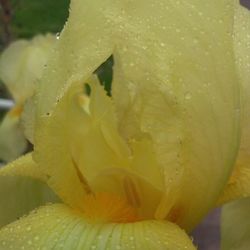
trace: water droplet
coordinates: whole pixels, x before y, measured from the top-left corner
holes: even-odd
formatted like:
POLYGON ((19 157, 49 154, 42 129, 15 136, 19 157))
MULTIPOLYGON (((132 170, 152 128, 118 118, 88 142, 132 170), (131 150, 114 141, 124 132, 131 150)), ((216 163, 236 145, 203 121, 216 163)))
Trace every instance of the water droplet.
POLYGON ((198 44, 198 39, 194 38, 196 39, 193 39, 193 43, 196 44, 198 44))
POLYGON ((34 239, 36 241, 40 240, 39 239, 39 236, 35 236, 34 239))
POLYGON ((190 100, 191 98, 192 97, 190 93, 186 93, 185 96, 185 97, 186 100, 190 100))

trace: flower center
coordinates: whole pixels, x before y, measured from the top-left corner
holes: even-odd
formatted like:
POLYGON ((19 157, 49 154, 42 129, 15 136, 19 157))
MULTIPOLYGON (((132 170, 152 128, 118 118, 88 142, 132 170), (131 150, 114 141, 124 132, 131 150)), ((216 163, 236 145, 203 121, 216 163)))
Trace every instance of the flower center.
POLYGON ((96 194, 90 194, 85 197, 84 202, 84 214, 91 222, 100 223, 110 222, 117 223, 126 223, 138 221, 138 217, 135 208, 128 204, 126 200, 114 194, 108 193, 98 193, 96 194))

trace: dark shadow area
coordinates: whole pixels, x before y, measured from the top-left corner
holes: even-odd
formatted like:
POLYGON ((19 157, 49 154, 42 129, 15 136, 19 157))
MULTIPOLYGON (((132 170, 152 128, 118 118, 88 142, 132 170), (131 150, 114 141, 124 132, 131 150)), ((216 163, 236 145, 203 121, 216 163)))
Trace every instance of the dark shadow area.
POLYGON ((240 0, 240 4, 245 7, 249 9, 250 11, 250 0, 240 0))

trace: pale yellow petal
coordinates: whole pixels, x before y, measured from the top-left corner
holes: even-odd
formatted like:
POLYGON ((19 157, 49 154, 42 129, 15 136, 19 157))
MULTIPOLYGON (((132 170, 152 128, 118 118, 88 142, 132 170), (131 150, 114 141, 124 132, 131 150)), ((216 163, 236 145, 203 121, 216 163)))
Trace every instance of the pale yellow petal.
POLYGON ((52 191, 48 187, 45 183, 46 181, 46 176, 41 173, 32 158, 32 153, 23 156, 5 166, 0 167, 0 227, 15 220, 26 213, 39 206, 48 203, 46 202, 58 201, 58 200, 52 191))
POLYGON ((71 124, 83 124, 88 127, 88 120, 86 114, 80 107, 74 108, 74 104, 67 92, 71 85, 83 84, 99 66, 102 63, 111 55, 113 46, 112 38, 110 35, 112 27, 108 21, 109 11, 105 2, 100 1, 95 3, 91 1, 72 1, 71 3, 69 19, 61 35, 50 61, 37 90, 36 122, 35 126, 34 141, 36 149, 36 153, 35 157, 39 165, 50 177, 49 184, 65 202, 73 206, 81 209, 83 207, 82 202, 84 196, 88 191, 87 184, 84 179, 80 176, 78 167, 75 163, 75 159, 69 154, 71 145, 71 140, 81 133, 73 129, 71 124), (103 9, 99 16, 95 14, 97 5, 99 10, 103 9), (68 96, 64 96, 66 92, 68 96))
POLYGON ((46 36, 39 35, 35 37, 30 41, 26 40, 19 40, 12 43, 2 54, 0 58, 0 77, 9 90, 13 97, 17 103, 24 103, 24 101, 34 93, 35 84, 41 77, 43 69, 47 62, 49 56, 54 46, 56 41, 56 37, 50 34, 44 35, 46 36))
POLYGON ((20 157, 16 160, 12 162, 7 165, 0 168, 0 176, 18 176, 29 177, 40 180, 46 182, 47 178, 46 177, 40 170, 37 165, 33 160, 32 157, 32 153, 29 153, 24 156, 20 157))
POLYGON ((17 176, 0 176, 0 201, 1 199, 0 208, 0 228, 5 225, 16 220, 20 217, 24 215, 34 209, 49 202, 58 201, 58 199, 45 183, 38 180, 33 179, 29 177, 17 176))
POLYGON ((250 196, 250 11, 240 5, 237 0, 236 7, 234 27, 234 41, 236 60, 242 89, 241 92, 242 98, 241 127, 242 131, 239 154, 236 162, 234 171, 229 181, 227 186, 223 192, 219 200, 219 204, 243 197, 250 196))
POLYGON ((232 169, 238 144, 239 108, 239 89, 234 62, 232 32, 233 20, 233 1, 226 0, 216 1, 168 1, 140 0, 124 4, 124 15, 125 21, 114 52, 114 73, 113 94, 117 107, 121 132, 124 137, 128 139, 141 136, 141 131, 148 134, 153 139, 155 151, 164 173, 166 194, 161 203, 156 214, 157 218, 172 218, 185 228, 192 228, 215 202, 227 180, 232 169))
POLYGON ((188 249, 195 249, 189 237, 177 226, 171 223, 159 221, 147 221, 134 223, 120 224, 92 224, 86 221, 82 215, 75 211, 70 209, 63 205, 49 205, 41 208, 33 212, 28 216, 3 228, 0 232, 0 250, 6 250, 11 249, 15 250, 24 249, 30 250, 37 249, 53 249, 92 250, 90 249, 103 250, 109 249, 112 250, 126 250, 130 249, 141 250, 154 250, 158 249, 167 250, 188 249))
POLYGON ((69 18, 60 36, 59 40, 42 78, 41 83, 38 88, 38 117, 52 111, 58 100, 62 97, 66 90, 71 84, 80 82, 84 83, 91 75, 112 53, 114 45, 114 40, 112 35, 112 25, 110 25, 110 13, 115 13, 115 9, 120 3, 113 3, 109 6, 106 1, 82 1, 74 0, 71 1, 69 18))
POLYGON ((23 130, 23 132, 28 141, 33 144, 34 142, 34 133, 35 115, 35 100, 34 96, 30 98, 25 102, 25 103, 23 111, 20 118, 23 130))
POLYGON ((47 115, 48 118, 41 121, 36 125, 35 145, 34 158, 41 170, 47 175, 48 179, 47 183, 60 197, 65 202, 76 208, 81 209, 83 208, 83 198, 87 191, 85 187, 87 186, 84 179, 81 179, 79 169, 71 152, 71 144, 77 137, 83 127, 83 131, 88 122, 84 111, 78 102, 79 93, 81 93, 81 88, 71 88, 58 104, 52 114, 47 115), (76 127, 71 126, 75 123, 76 127))
POLYGON ((25 138, 21 127, 20 120, 20 115, 22 111, 22 107, 18 106, 16 107, 15 107, 7 113, 3 119, 3 120, 0 125, 0 159, 6 162, 12 161, 22 154, 25 150, 27 146, 27 142, 25 138))

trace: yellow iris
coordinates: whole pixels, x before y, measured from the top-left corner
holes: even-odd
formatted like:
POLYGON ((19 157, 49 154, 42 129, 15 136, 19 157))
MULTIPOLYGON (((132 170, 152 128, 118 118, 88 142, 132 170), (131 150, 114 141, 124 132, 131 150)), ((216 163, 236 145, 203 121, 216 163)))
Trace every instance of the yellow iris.
POLYGON ((8 162, 15 159, 23 153, 27 147, 27 142, 25 139, 20 120, 24 105, 28 98, 34 94, 35 85, 41 77, 43 69, 51 52, 56 40, 56 36, 49 34, 45 35, 38 35, 29 41, 21 39, 14 42, 0 55, 0 78, 7 88, 12 96, 15 104, 12 110, 6 114, 0 126, 0 159, 3 161, 8 162))
MULTIPOLYGON (((46 183, 61 199, 64 204, 49 204, 34 211, 29 215, 0 229, 0 246, 4 249, 143 249, 195 249, 187 234, 218 201, 226 198, 220 196, 232 172, 238 148, 240 120, 240 87, 234 54, 233 21, 238 4, 229 0, 207 1, 194 0, 190 1, 140 0, 108 1, 71 0, 70 16, 37 90, 36 98, 27 107, 35 105, 34 124, 26 129, 27 134, 34 145, 34 151, 9 165, 0 172, 3 178, 20 175, 24 178, 34 177, 46 183), (112 88, 112 98, 108 96, 92 74, 111 54, 115 62, 112 88), (90 83, 91 91, 89 104, 82 104, 85 82, 90 83)), ((14 216, 8 213, 9 221, 14 221, 14 216)), ((41 202, 52 199, 45 197, 41 202)), ((33 205, 27 204, 28 211, 33 205)), ((43 191, 40 187, 36 195, 43 191)), ((250 191, 245 188, 245 195, 250 191)))

